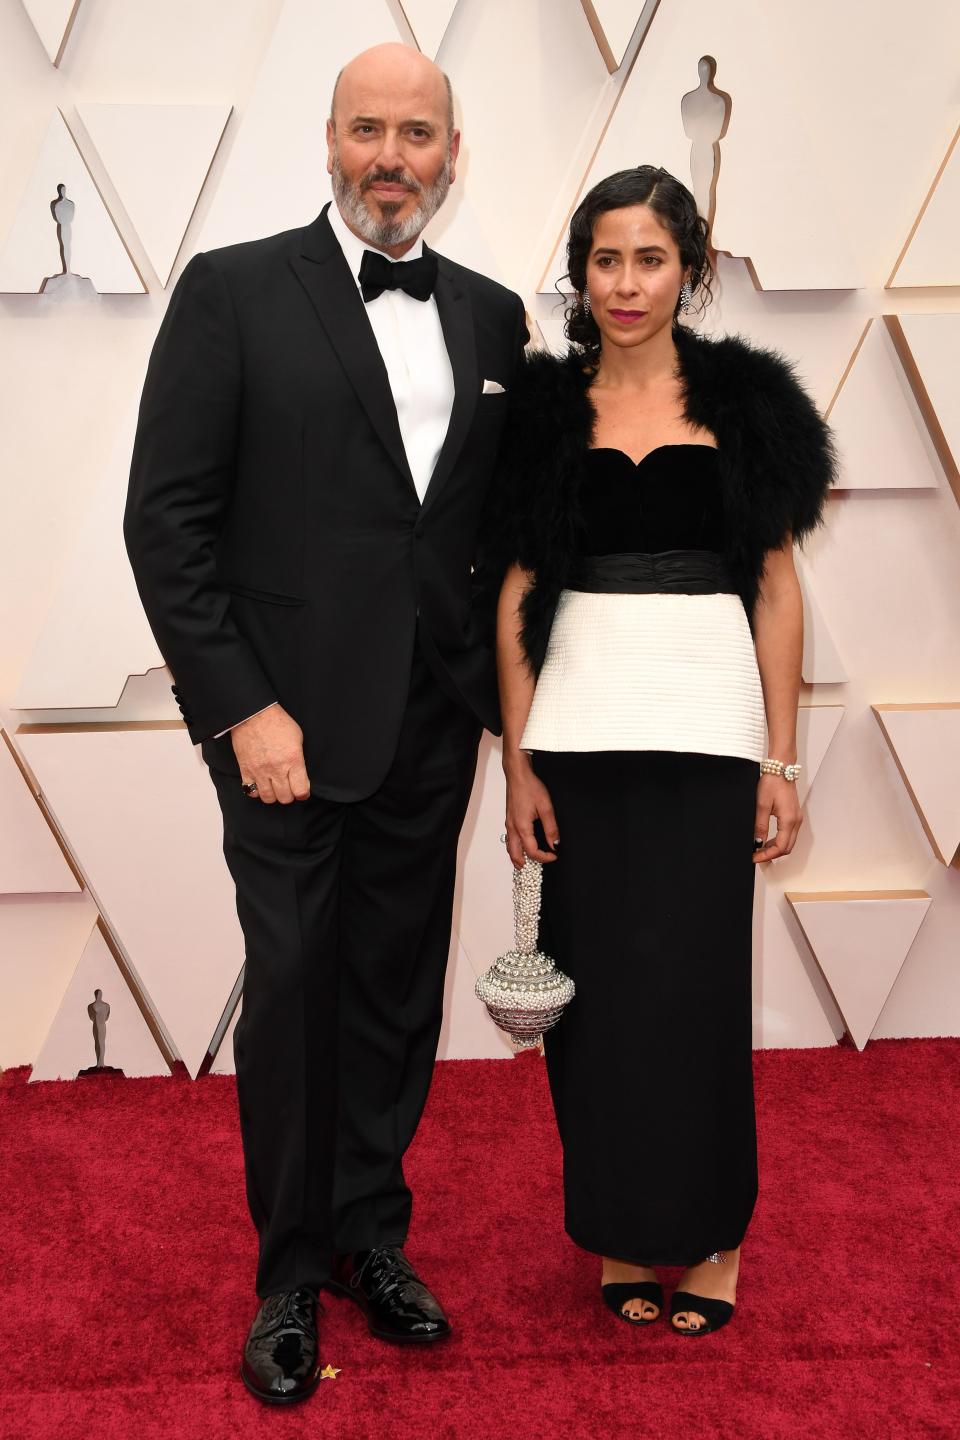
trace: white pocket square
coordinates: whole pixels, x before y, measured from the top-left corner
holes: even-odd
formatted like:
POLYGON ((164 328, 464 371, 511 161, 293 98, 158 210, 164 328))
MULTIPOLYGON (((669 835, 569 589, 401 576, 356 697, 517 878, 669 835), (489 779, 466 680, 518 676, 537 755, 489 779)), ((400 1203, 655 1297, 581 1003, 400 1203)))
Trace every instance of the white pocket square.
POLYGON ((484 395, 491 394, 501 394, 505 393, 505 387, 495 380, 485 379, 483 383, 483 388, 482 392, 484 395))

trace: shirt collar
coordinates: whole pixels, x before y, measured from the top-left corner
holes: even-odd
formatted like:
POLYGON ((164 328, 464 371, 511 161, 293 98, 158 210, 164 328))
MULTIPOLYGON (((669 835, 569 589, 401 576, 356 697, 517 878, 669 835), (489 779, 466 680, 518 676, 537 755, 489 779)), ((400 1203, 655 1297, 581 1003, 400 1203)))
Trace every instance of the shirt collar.
MULTIPOLYGON (((349 267, 359 287, 359 272, 363 254, 366 249, 384 255, 391 263, 395 263, 391 257, 377 247, 362 240, 349 229, 342 217, 335 202, 332 202, 327 213, 330 225, 347 261, 349 267)), ((423 252, 423 239, 419 236, 407 253, 402 257, 402 261, 411 261, 420 258, 423 252)))

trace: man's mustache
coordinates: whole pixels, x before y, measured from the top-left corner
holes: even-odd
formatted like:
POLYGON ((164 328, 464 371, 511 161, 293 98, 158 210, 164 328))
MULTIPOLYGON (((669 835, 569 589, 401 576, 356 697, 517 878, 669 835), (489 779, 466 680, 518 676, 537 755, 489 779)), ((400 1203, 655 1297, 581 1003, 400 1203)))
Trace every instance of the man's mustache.
POLYGON ((360 186, 361 190, 366 190, 376 183, 384 183, 401 185, 414 192, 419 193, 422 187, 413 176, 401 170, 387 171, 380 168, 363 177, 360 186))

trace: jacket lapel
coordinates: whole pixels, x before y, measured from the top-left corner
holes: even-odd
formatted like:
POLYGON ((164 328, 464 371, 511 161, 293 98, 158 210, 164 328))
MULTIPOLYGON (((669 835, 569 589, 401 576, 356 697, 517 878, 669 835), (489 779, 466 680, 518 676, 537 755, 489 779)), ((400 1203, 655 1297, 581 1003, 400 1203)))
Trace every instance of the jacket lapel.
POLYGON ((391 459, 410 485, 414 487, 387 373, 359 292, 326 215, 327 206, 316 220, 302 232, 301 254, 292 256, 290 262, 310 300, 374 429, 391 459))
POLYGON ((450 475, 459 456, 476 411, 480 387, 471 301, 467 292, 457 280, 453 269, 443 256, 438 256, 438 274, 435 295, 442 331, 454 378, 455 395, 448 429, 424 498, 424 509, 430 505, 450 475))

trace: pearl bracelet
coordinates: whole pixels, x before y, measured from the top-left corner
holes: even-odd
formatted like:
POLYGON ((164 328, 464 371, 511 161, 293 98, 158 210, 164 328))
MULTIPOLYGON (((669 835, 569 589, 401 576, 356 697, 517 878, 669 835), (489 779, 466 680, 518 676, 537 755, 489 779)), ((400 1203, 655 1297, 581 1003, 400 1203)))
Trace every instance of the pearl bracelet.
POLYGON ((796 781, 803 767, 799 764, 786 764, 781 761, 765 758, 760 763, 761 774, 775 774, 790 782, 796 781))

